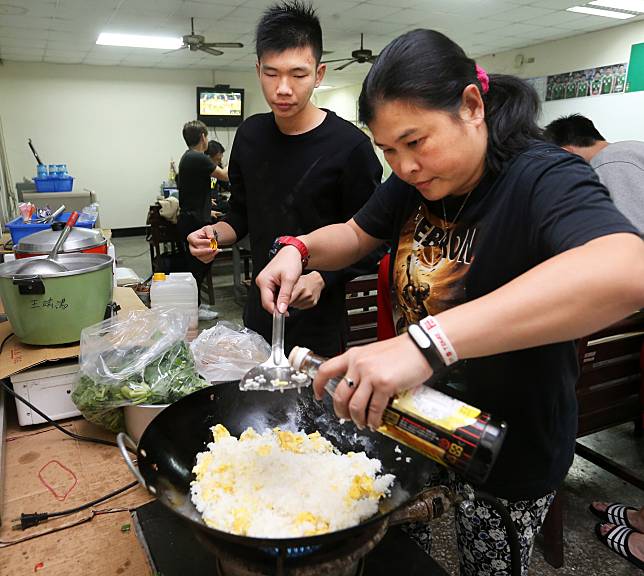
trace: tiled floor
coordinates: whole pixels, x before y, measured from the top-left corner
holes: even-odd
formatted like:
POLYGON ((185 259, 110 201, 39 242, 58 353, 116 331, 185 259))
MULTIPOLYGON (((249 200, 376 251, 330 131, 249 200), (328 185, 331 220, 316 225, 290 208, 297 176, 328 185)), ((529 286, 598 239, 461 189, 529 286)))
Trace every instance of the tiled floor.
MULTIPOLYGON (((595 538, 593 530, 596 520, 587 510, 588 505, 593 499, 627 503, 637 506, 644 506, 644 493, 577 456, 562 489, 565 503, 564 517, 565 527, 565 565, 556 571, 544 561, 539 539, 532 558, 530 576, 636 576, 644 573, 616 556, 595 538)), ((644 438, 634 439, 631 426, 625 425, 584 438, 583 443, 601 450, 640 474, 644 476, 644 438)), ((241 323, 242 306, 235 301, 232 284, 231 267, 227 266, 214 266, 215 308, 222 319, 241 323)), ((151 275, 149 251, 143 237, 114 238, 119 266, 132 267, 144 280, 151 275)), ((433 523, 434 543, 432 555, 452 574, 458 574, 452 522, 448 517, 433 523)), ((213 323, 205 323, 200 327, 205 327, 213 323)))

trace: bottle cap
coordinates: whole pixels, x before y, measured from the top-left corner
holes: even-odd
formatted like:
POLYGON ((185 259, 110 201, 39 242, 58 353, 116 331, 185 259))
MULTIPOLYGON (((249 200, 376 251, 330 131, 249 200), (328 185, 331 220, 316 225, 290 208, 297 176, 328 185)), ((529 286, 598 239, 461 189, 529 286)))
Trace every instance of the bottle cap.
POLYGON ((306 356, 311 352, 309 348, 295 346, 291 351, 288 359, 290 364, 292 368, 296 370, 300 370, 303 362, 306 356))
POLYGON ((153 276, 153 281, 162 281, 166 280, 166 276, 165 273, 155 273, 153 276))

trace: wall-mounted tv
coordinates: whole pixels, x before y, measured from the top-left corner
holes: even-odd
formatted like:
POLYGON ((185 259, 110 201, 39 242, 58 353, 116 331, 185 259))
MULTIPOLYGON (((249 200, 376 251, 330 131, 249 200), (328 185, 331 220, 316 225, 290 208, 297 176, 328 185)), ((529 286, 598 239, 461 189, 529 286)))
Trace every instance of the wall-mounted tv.
POLYGON ((207 126, 216 127, 234 127, 238 126, 242 123, 244 115, 244 90, 226 87, 217 86, 215 87, 197 87, 196 92, 197 114, 198 120, 204 122, 207 126))

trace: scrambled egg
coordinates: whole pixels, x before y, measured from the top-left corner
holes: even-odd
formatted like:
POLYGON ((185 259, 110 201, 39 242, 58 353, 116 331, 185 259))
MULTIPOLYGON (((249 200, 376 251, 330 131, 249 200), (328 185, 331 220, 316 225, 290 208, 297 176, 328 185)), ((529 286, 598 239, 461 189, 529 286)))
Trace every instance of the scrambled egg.
POLYGON ((382 464, 377 460, 368 458, 364 452, 342 454, 318 432, 308 434, 275 428, 260 434, 248 427, 237 439, 221 424, 211 427, 213 441, 205 452, 199 453, 193 471, 195 479, 191 484, 192 501, 208 526, 235 534, 274 538, 308 536, 330 532, 354 525, 377 512, 379 499, 388 493, 394 479, 393 475, 378 475, 382 464))

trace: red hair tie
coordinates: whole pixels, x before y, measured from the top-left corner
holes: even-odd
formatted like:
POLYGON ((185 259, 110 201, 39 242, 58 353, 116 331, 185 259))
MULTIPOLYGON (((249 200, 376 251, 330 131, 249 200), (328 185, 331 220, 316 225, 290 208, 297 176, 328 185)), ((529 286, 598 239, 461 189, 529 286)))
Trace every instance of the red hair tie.
POLYGON ((486 71, 480 66, 476 63, 476 73, 478 81, 480 82, 483 94, 486 94, 489 90, 489 77, 486 71))

